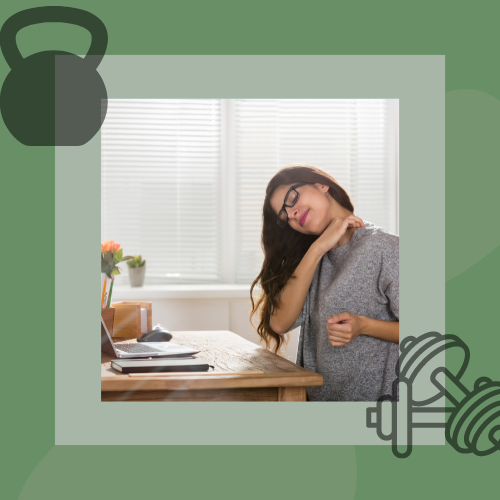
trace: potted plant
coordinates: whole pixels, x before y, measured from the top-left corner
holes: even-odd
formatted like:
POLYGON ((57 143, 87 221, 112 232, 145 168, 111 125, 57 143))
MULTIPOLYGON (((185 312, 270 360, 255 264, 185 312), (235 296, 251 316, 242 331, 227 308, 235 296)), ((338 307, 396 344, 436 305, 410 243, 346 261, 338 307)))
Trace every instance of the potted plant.
POLYGON ((143 286, 145 277, 146 261, 140 256, 135 256, 128 260, 127 264, 129 268, 129 273, 130 283, 132 287, 139 287, 143 286))
POLYGON ((127 261, 133 257, 129 256, 123 257, 123 249, 120 249, 120 244, 116 243, 112 240, 109 240, 105 242, 101 242, 101 308, 107 308, 111 303, 112 286, 114 281, 114 276, 121 274, 121 269, 116 265, 122 262, 127 261))

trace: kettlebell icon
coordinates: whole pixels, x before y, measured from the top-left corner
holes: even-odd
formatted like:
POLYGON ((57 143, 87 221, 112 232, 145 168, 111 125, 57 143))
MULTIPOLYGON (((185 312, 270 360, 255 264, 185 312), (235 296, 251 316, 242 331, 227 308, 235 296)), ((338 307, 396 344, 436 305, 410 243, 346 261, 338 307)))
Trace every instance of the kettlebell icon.
POLYGON ((30 146, 78 146, 87 143, 100 129, 107 112, 107 93, 104 83, 97 70, 106 50, 108 38, 106 27, 98 17, 86 11, 74 8, 54 6, 33 8, 16 13, 5 22, 0 31, 0 47, 11 70, 4 81, 0 95, 0 108, 3 119, 9 131, 22 144, 30 146), (35 24, 47 22, 59 22, 78 25, 86 29, 91 33, 92 41, 87 55, 83 58, 65 51, 49 51, 39 52, 23 58, 16 44, 16 35, 22 28, 35 24))

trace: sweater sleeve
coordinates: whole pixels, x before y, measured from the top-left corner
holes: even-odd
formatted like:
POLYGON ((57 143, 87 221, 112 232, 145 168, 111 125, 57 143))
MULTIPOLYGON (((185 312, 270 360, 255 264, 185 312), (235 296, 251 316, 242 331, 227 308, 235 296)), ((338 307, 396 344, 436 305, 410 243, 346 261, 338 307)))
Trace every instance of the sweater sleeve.
POLYGON ((397 279, 390 283, 386 291, 386 295, 389 300, 390 309, 399 321, 399 282, 397 279))
POLYGON ((389 302, 389 308, 399 321, 399 238, 394 235, 386 233, 385 242, 382 253, 382 267, 380 279, 380 286, 389 302))

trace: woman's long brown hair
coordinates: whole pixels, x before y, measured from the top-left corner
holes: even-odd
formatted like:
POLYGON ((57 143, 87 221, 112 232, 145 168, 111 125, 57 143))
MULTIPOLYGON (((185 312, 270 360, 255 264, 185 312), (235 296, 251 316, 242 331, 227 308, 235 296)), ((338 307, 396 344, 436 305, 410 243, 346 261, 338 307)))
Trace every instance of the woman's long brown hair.
POLYGON ((287 224, 283 229, 277 225, 277 216, 271 206, 270 201, 275 190, 281 185, 302 182, 313 184, 318 183, 329 186, 329 194, 343 207, 354 213, 354 208, 346 191, 327 173, 315 167, 306 165, 288 165, 277 172, 267 186, 263 209, 262 247, 264 254, 264 260, 261 271, 251 286, 250 294, 252 305, 252 310, 250 314, 250 322, 266 345, 267 350, 272 347, 275 353, 279 353, 281 348, 286 342, 284 336, 276 333, 270 327, 271 312, 273 308, 279 308, 278 297, 290 278, 294 278, 293 273, 311 245, 319 237, 315 235, 306 235, 294 230, 287 224), (256 285, 260 285, 262 292, 255 304, 252 291, 256 285), (260 322, 256 328, 252 321, 252 317, 260 308, 260 322))

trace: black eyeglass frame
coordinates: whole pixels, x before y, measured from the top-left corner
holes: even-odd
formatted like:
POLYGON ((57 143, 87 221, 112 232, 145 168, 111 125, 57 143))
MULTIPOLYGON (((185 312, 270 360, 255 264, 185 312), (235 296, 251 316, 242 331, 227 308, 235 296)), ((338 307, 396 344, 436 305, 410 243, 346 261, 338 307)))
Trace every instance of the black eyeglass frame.
POLYGON ((305 182, 301 182, 303 183, 298 183, 290 187, 285 196, 283 205, 281 209, 277 215, 277 223, 280 228, 285 228, 288 223, 289 219, 288 214, 285 207, 291 208, 296 204, 298 200, 300 195, 296 189, 297 188, 307 184, 309 184, 305 182), (286 201, 291 191, 295 191, 297 195, 294 201, 291 205, 286 205, 286 201), (286 221, 281 220, 280 214, 284 211, 286 215, 286 221))

